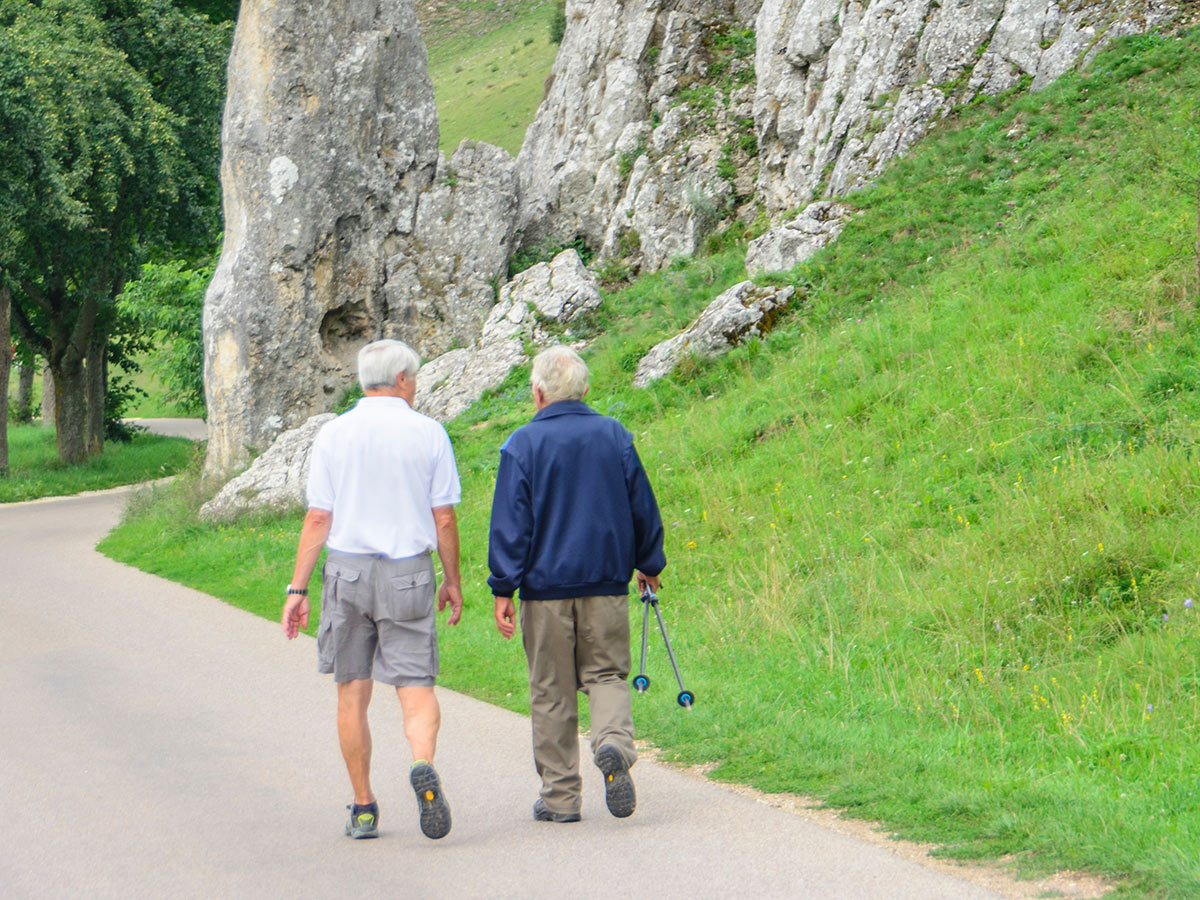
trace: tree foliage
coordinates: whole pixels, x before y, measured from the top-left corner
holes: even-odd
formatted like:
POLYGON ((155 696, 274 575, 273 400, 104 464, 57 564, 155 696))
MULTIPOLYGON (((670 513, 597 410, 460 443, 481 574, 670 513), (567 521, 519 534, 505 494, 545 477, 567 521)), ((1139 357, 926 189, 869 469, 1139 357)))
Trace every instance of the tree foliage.
POLYGON ((205 292, 214 270, 211 263, 200 268, 188 268, 179 260, 162 264, 145 263, 138 279, 129 283, 118 299, 118 311, 136 320, 147 335, 153 348, 150 365, 166 388, 168 398, 186 412, 202 412, 204 407, 202 315, 205 292))
POLYGON ((104 394, 96 392, 96 378, 104 379, 109 335, 117 324, 113 302, 148 254, 195 255, 212 247, 219 227, 218 201, 219 121, 230 29, 162 0, 0 0, 0 185, 0 276, 13 292, 13 323, 22 341, 47 360, 58 388, 59 453, 71 463, 96 450, 83 431, 89 394, 93 424, 104 394))

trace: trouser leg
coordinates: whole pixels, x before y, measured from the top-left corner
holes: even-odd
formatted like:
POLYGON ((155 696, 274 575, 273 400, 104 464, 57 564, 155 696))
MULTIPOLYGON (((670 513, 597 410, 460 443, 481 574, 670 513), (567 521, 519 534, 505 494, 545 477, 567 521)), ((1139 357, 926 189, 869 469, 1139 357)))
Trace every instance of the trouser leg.
POLYGON ((571 600, 521 601, 519 611, 523 643, 529 667, 534 764, 543 783, 541 798, 551 812, 576 813, 581 806, 581 779, 579 773, 577 682, 575 664, 575 626, 571 600))
POLYGON ((629 767, 636 761, 631 703, 631 692, 628 680, 631 662, 628 598, 624 596, 593 596, 575 600, 576 638, 576 666, 581 690, 588 695, 591 721, 591 747, 593 754, 602 744, 611 744, 617 748, 629 767))

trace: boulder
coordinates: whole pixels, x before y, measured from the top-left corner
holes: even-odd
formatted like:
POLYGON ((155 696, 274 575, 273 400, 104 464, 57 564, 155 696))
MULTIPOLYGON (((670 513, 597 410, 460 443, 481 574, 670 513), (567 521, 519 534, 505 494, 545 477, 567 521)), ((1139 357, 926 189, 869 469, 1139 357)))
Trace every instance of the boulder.
POLYGON ((757 337, 769 331, 775 319, 791 300, 794 294, 794 288, 760 287, 752 281, 745 281, 735 285, 716 298, 684 332, 658 344, 639 362, 633 381, 634 387, 643 387, 668 374, 687 356, 692 355, 704 359, 716 358, 748 339, 757 337))
POLYGON ((795 218, 764 234, 750 243, 747 249, 745 265, 748 275, 755 276, 770 272, 786 272, 809 258, 840 234, 847 211, 842 205, 829 201, 819 201, 808 206, 795 218))
POLYGON ((318 432, 325 423, 335 418, 334 413, 315 415, 299 427, 283 432, 270 448, 255 460, 247 470, 224 485, 217 495, 201 507, 200 517, 207 521, 226 521, 251 510, 266 508, 284 510, 303 507, 306 502, 306 491, 312 445, 318 432))
POLYGON ((474 348, 453 350, 425 364, 418 372, 415 408, 440 421, 449 421, 471 406, 484 392, 500 385, 512 370, 527 361, 526 345, 545 346, 570 338, 569 325, 600 305, 601 295, 594 276, 585 268, 574 249, 559 253, 550 263, 540 263, 520 273, 500 291, 500 299, 487 318, 479 342, 474 348))

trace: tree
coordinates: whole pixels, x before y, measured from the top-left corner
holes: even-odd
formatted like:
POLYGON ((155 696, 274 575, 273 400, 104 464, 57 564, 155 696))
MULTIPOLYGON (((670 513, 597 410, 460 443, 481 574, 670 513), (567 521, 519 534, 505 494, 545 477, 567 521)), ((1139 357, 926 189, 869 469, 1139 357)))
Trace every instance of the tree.
POLYGON ((149 365, 166 388, 168 398, 185 412, 200 412, 204 410, 202 318, 204 296, 214 268, 213 262, 198 268, 188 268, 178 260, 163 264, 145 263, 138 280, 129 283, 118 300, 118 310, 138 322, 154 349, 149 365))
POLYGON ((224 62, 228 53, 229 27, 181 10, 165 0, 0 0, 0 186, 0 278, 12 288, 13 324, 23 343, 46 360, 57 390, 55 415, 60 459, 72 464, 101 449, 109 337, 118 323, 114 301, 148 254, 183 255, 212 247, 219 225, 217 173, 224 62))

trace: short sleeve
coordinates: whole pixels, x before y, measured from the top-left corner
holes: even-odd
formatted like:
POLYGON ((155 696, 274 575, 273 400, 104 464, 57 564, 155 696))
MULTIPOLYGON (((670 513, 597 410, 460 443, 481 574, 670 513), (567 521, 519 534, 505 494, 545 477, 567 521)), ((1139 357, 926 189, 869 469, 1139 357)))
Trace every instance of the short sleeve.
POLYGON ((461 500, 461 487, 451 442, 444 428, 439 425, 435 433, 435 445, 433 473, 430 490, 431 504, 434 508, 458 504, 461 500))
POLYGON ((306 491, 308 508, 330 511, 334 509, 335 492, 332 477, 326 432, 323 427, 315 439, 311 452, 309 463, 309 473, 306 491))

